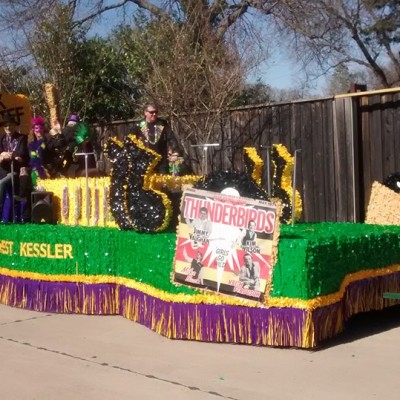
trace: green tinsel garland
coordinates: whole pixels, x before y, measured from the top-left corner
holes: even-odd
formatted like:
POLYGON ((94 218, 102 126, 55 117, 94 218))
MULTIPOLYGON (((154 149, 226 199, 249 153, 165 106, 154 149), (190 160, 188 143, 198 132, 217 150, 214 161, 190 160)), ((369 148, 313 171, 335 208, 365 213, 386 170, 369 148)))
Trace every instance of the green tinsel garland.
MULTIPOLYGON (((176 237, 175 233, 142 234, 132 231, 120 231, 112 228, 78 227, 56 225, 15 224, 11 225, 1 224, 0 229, 0 266, 14 270, 58 275, 63 274, 107 275, 130 278, 170 293, 196 293, 191 289, 183 286, 177 287, 170 282, 170 276, 175 249, 176 237), (22 242, 72 245, 73 258, 57 259, 20 256, 20 246, 22 242), (6 243, 13 242, 13 254, 7 254, 11 246, 6 243)), ((389 226, 343 223, 322 223, 318 224, 298 224, 293 227, 285 225, 281 226, 277 263, 274 268, 272 297, 286 297, 306 300, 336 292, 347 274, 368 269, 377 269, 400 263, 400 226, 389 226)))

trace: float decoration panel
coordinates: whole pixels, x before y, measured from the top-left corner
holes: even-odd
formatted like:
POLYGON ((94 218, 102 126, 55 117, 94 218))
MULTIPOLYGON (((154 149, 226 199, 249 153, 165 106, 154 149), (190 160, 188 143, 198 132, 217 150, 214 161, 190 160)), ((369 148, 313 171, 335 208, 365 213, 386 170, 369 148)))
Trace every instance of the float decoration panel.
MULTIPOLYGON (((29 100, 26 96, 19 94, 12 94, 0 91, 0 124, 7 116, 15 119, 19 127, 21 133, 28 134, 30 130, 31 126, 31 119, 32 115, 31 110, 31 105, 29 100)), ((0 128, 0 133, 2 133, 4 129, 0 128)))
POLYGON ((180 219, 177 230, 177 241, 173 269, 172 279, 175 284, 182 284, 200 289, 244 298, 257 301, 263 301, 268 297, 271 287, 272 270, 276 259, 279 233, 279 225, 280 205, 262 200, 227 195, 215 192, 189 188, 183 193, 180 214, 180 219))

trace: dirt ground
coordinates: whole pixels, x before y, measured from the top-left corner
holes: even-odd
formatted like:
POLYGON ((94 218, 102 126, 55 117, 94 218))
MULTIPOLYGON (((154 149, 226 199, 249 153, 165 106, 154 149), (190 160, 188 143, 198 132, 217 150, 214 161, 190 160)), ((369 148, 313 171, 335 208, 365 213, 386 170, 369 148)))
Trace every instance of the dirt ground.
POLYGON ((324 347, 314 351, 171 340, 160 336, 144 327, 118 316, 91 316, 38 313, 0 305, 0 400, 40 400, 167 399, 224 399, 245 400, 254 399, 339 400, 400 399, 400 386, 398 376, 400 369, 400 305, 378 313, 369 313, 354 317, 343 334, 327 342, 324 347))

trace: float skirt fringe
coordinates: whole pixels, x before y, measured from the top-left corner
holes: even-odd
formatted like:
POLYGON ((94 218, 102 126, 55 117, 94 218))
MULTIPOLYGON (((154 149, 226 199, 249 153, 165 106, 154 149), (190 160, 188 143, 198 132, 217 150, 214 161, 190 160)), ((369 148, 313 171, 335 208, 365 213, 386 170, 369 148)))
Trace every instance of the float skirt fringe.
POLYGON ((117 283, 109 283, 55 282, 0 275, 0 302, 7 305, 37 311, 59 313, 75 313, 101 315, 120 315, 128 319, 139 323, 168 338, 177 339, 270 346, 310 348, 316 347, 323 341, 334 336, 343 330, 346 321, 356 313, 373 310, 379 310, 394 304, 393 300, 383 299, 383 291, 400 291, 400 273, 365 279, 349 283, 341 300, 319 307, 302 308, 290 307, 248 307, 239 305, 172 302, 117 283))

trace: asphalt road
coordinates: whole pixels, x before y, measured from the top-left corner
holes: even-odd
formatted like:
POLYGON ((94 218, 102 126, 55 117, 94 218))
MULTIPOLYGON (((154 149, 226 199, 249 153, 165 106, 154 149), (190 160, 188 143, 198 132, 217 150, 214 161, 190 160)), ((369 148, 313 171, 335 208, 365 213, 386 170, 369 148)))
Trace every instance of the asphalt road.
POLYGON ((321 349, 314 351, 169 340, 160 336, 142 326, 118 316, 91 316, 38 313, 0 305, 0 400, 36 400, 171 399, 247 400, 252 399, 341 400, 400 399, 400 307, 393 307, 387 311, 356 316, 350 323, 345 333, 330 341, 321 349))

